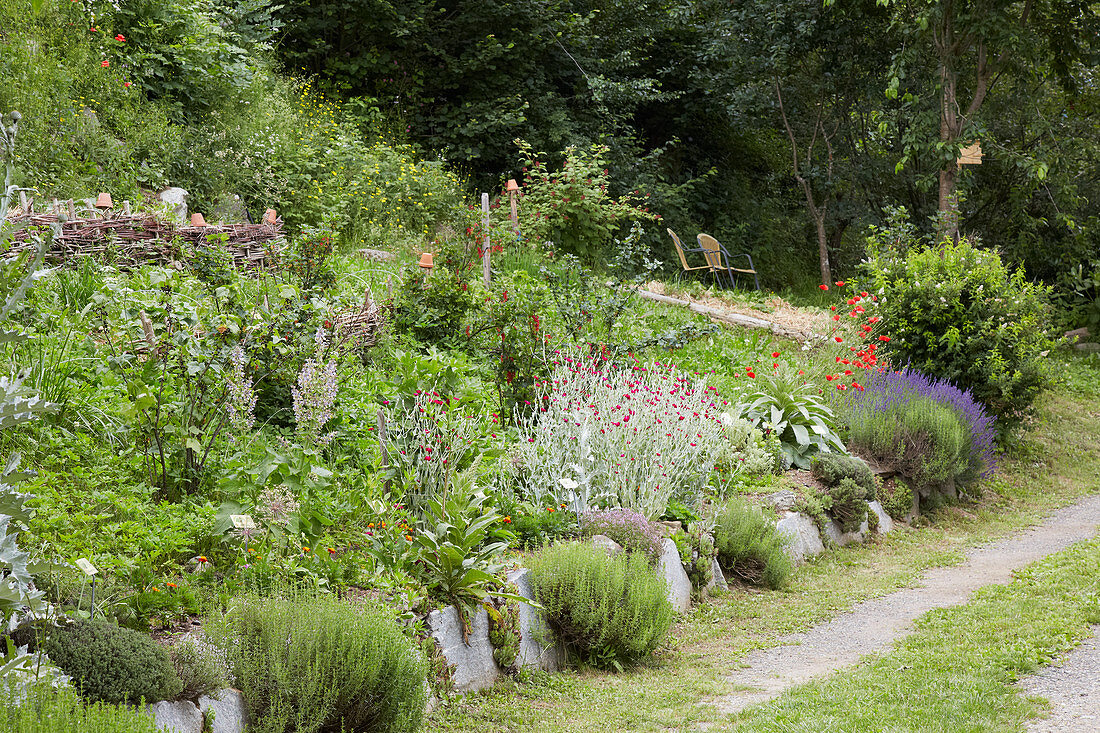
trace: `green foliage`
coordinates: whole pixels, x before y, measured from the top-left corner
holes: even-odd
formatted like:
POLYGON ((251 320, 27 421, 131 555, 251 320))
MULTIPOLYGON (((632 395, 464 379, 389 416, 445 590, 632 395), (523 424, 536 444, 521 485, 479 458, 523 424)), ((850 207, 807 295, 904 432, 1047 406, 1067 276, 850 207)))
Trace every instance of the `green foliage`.
POLYGON ((845 478, 853 480, 867 495, 867 499, 874 499, 877 482, 873 473, 867 463, 858 457, 831 453, 820 453, 811 460, 810 469, 814 477, 828 486, 835 486, 845 478))
POLYGON ((676 543, 682 563, 695 591, 699 593, 714 581, 714 562, 718 552, 715 542, 707 523, 694 522, 684 531, 677 532, 672 538, 676 543))
POLYGON ((545 609, 551 624, 573 650, 593 661, 619 669, 652 653, 668 632, 673 616, 664 580, 655 574, 642 553, 622 553, 612 558, 603 550, 586 543, 570 543, 547 548, 532 558, 530 566, 537 600, 545 609))
MULTIPOLYGON (((510 672, 518 671, 517 659, 520 651, 521 637, 518 600, 502 600, 499 605, 488 604, 484 606, 488 614, 488 636, 493 649, 493 658, 501 669, 510 672)), ((507 591, 518 595, 518 588, 513 584, 508 584, 507 591)))
POLYGON ((501 502, 501 511, 508 513, 504 520, 517 538, 516 544, 524 550, 534 550, 559 540, 576 538, 579 533, 577 518, 572 512, 552 507, 539 507, 524 503, 511 504, 501 502))
POLYGON ((435 267, 428 276, 417 268, 408 270, 395 294, 393 309, 395 330, 400 333, 408 333, 426 346, 443 348, 459 346, 464 340, 463 324, 466 314, 476 305, 468 280, 455 274, 449 273, 444 267, 435 267))
POLYGON ((17 694, 5 694, 3 706, 0 710, 0 730, 4 733, 156 733, 160 731, 151 715, 127 705, 115 705, 98 702, 87 704, 71 689, 56 690, 40 686, 32 689, 27 697, 17 694))
POLYGON ((868 515, 868 498, 873 498, 873 494, 869 494, 864 486, 850 478, 844 477, 828 490, 831 501, 830 512, 840 525, 842 533, 857 532, 868 515))
POLYGON ((1023 271, 1009 272, 995 251, 981 249, 965 237, 957 245, 946 241, 935 246, 919 247, 904 234, 885 229, 874 232, 869 245, 878 254, 868 263, 868 271, 882 297, 880 310, 884 328, 892 337, 883 350, 894 365, 907 365, 937 379, 944 379, 969 392, 995 416, 1003 432, 1019 424, 1050 377, 1045 355, 1054 345, 1046 335, 1048 317, 1046 288, 1029 283, 1023 271))
POLYGON ((220 287, 224 287, 234 281, 236 276, 231 255, 226 247, 228 239, 228 233, 207 235, 207 242, 196 246, 189 252, 187 262, 193 274, 213 291, 220 287))
POLYGON ((85 699, 113 703, 144 701, 148 703, 173 698, 181 692, 182 685, 173 668, 167 652, 146 634, 122 627, 102 619, 88 620, 78 619, 54 628, 46 641, 45 648, 52 661, 69 674, 85 699))
POLYGON ((835 415, 814 385, 784 366, 770 375, 758 375, 751 391, 742 395, 738 413, 768 434, 774 433, 779 437, 781 454, 786 463, 800 469, 809 469, 812 456, 821 453, 834 452, 847 453, 835 427, 835 415))
POLYGON ((493 596, 503 596, 496 575, 503 567, 501 559, 515 535, 503 527, 503 519, 485 492, 465 490, 457 487, 443 497, 429 501, 423 529, 416 534, 411 552, 412 570, 429 592, 458 607, 464 618, 479 604, 484 604, 493 596))
POLYGON ((904 479, 896 478, 884 485, 882 493, 882 505, 887 514, 896 520, 904 520, 912 510, 912 491, 908 483, 904 479))
POLYGON ((320 292, 329 288, 336 282, 331 260, 335 245, 335 235, 331 230, 308 227, 300 235, 293 240, 288 254, 283 255, 281 265, 298 280, 302 297, 305 298, 315 291, 320 292))
POLYGON ((763 514, 761 510, 738 499, 731 499, 715 517, 714 540, 720 565, 726 570, 751 583, 774 589, 783 587, 792 571, 792 565, 787 550, 787 538, 777 532, 774 522, 763 514))
POLYGON ((403 733, 418 730, 424 713, 427 666, 423 657, 389 614, 379 607, 357 608, 331 595, 280 598, 236 597, 222 616, 208 621, 209 633, 227 652, 232 676, 244 695, 251 722, 250 730, 266 733, 312 733, 331 729, 361 732, 403 733))

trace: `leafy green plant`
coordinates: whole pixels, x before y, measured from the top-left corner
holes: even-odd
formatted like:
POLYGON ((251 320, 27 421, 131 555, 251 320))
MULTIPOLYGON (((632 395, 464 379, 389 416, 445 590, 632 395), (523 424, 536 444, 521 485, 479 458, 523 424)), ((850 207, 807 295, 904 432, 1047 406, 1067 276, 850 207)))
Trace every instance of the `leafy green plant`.
POLYGON ((786 582, 792 571, 792 565, 787 550, 787 538, 777 532, 775 524, 757 507, 752 506, 739 499, 731 499, 715 517, 714 540, 720 565, 726 570, 753 584, 760 584, 772 589, 781 588, 786 582))
POLYGON ((412 548, 412 570, 430 592, 455 605, 465 620, 476 606, 488 602, 492 596, 523 599, 515 594, 507 594, 499 589, 500 581, 495 575, 502 569, 502 556, 515 536, 503 526, 503 519, 484 491, 456 487, 449 495, 428 501, 429 513, 415 537, 412 548))
POLYGON ((408 333, 425 345, 458 347, 466 339, 463 330, 463 321, 475 304, 469 280, 440 266, 426 274, 415 267, 405 274, 395 295, 392 307, 394 328, 399 333, 408 333))
POLYGON ((847 453, 846 449, 836 430, 835 415, 815 386, 785 367, 774 369, 774 374, 757 376, 754 389, 743 395, 738 409, 740 414, 766 433, 774 433, 779 437, 781 454, 787 464, 802 469, 810 468, 810 460, 815 454, 829 452, 847 453))
POLYGON ((546 164, 546 154, 534 152, 526 142, 516 139, 524 165, 525 175, 523 185, 525 195, 521 225, 524 235, 539 242, 548 242, 557 250, 590 259, 597 256, 619 228, 627 222, 655 221, 661 218, 649 212, 642 197, 632 193, 616 199, 608 193, 607 146, 596 144, 586 151, 572 146, 564 150, 564 160, 560 171, 550 172, 546 164))
POLYGON ((392 616, 377 604, 360 609, 332 595, 299 595, 287 598, 243 596, 232 599, 225 613, 207 621, 208 634, 227 652, 232 676, 244 695, 251 722, 250 729, 264 733, 315 733, 324 729, 354 732, 410 733, 418 729, 424 714, 427 664, 415 644, 406 637, 392 616))
POLYGON ((682 564, 691 582, 694 592, 700 593, 715 580, 714 573, 714 562, 718 551, 712 533, 712 522, 697 522, 690 523, 687 529, 678 532, 672 536, 677 546, 682 564))
POLYGON ((104 619, 87 620, 77 619, 53 629, 46 642, 45 648, 51 660, 69 674, 85 699, 113 703, 145 701, 149 703, 173 698, 181 692, 182 686, 165 650, 146 634, 118 626, 104 619))
POLYGON ((858 531, 868 515, 868 493, 865 487, 856 483, 853 479, 844 477, 836 485, 827 489, 831 500, 829 511, 841 526, 841 530, 846 533, 858 531))
POLYGON ((537 600, 545 609, 551 624, 572 649, 591 662, 620 670, 652 653, 664 638, 672 622, 673 614, 664 580, 655 574, 642 553, 621 553, 611 558, 604 550, 585 543, 569 543, 546 548, 531 559, 530 567, 537 600))
POLYGON ((902 234, 904 255, 888 244, 896 238, 891 229, 874 231, 869 248, 875 253, 866 266, 874 287, 881 295, 880 315, 890 338, 881 352, 895 364, 908 366, 969 392, 995 416, 1001 431, 1012 429, 1026 416, 1050 375, 1045 353, 1054 346, 1046 334, 1048 320, 1047 289, 1030 283, 1022 269, 1011 273, 995 250, 983 249, 968 238, 921 248, 902 234))

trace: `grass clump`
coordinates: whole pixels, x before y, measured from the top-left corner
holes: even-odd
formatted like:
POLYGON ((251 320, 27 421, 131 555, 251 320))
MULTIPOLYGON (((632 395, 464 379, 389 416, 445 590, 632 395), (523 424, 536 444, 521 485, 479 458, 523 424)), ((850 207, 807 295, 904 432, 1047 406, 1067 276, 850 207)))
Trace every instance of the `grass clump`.
POLYGON ((714 536, 720 565, 726 570, 751 583, 774 589, 783 587, 792 571, 792 563, 787 551, 787 539, 777 531, 775 524, 756 507, 751 506, 738 499, 731 499, 715 518, 714 536))
POLYGON ((651 654, 668 632, 673 616, 664 581, 654 573, 646 557, 640 553, 624 553, 611 557, 603 550, 586 543, 571 543, 547 548, 531 559, 531 571, 537 600, 545 609, 551 623, 572 650, 597 666, 620 669, 651 654))
POLYGON ((174 698, 182 691, 182 685, 169 659, 168 652, 146 634, 123 627, 102 619, 90 620, 79 619, 52 629, 47 638, 45 649, 51 661, 69 675, 84 699, 113 704, 144 701, 148 703, 174 698))
POLYGON ((73 690, 36 687, 24 694, 9 688, 0 709, 0 733, 160 733, 152 716, 125 705, 114 705, 100 702, 85 704, 73 690))
POLYGON ((313 733, 324 730, 402 733, 419 729, 425 706, 426 662, 393 619, 379 610, 357 610, 334 596, 263 598, 246 596, 237 598, 222 616, 209 622, 211 636, 227 650, 231 674, 244 696, 252 724, 248 729, 258 733, 313 733))

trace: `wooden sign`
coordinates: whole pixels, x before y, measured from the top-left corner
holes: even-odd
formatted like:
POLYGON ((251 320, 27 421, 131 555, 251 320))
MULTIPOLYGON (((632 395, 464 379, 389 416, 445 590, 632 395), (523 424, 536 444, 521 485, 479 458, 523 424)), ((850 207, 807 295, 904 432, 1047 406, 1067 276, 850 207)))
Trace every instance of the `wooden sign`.
POLYGON ((251 515, 245 514, 239 515, 230 515, 230 517, 233 527, 237 529, 255 529, 256 527, 255 523, 251 515))
POLYGON ((490 285, 491 279, 490 256, 490 238, 489 229, 490 225, 489 210, 489 197, 488 193, 482 193, 481 204, 482 202, 483 226, 482 257, 483 275, 483 284, 487 289, 490 285))
POLYGON ((966 165, 979 165, 982 163, 983 153, 980 144, 980 140, 961 149, 959 158, 957 162, 959 166, 966 165))
POLYGON ((90 561, 84 558, 81 558, 76 561, 75 565, 88 576, 94 576, 98 571, 90 562, 90 561))

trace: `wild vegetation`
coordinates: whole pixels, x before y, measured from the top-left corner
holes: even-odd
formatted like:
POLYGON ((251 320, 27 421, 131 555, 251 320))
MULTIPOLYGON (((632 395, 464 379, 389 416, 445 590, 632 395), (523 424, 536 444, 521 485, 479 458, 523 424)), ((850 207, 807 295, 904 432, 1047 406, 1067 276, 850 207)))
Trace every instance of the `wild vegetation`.
MULTIPOLYGON (((524 727, 537 715, 514 698, 574 699, 640 681, 665 699, 595 696, 613 715, 668 727, 705 718, 695 703, 721 686, 711 674, 674 693, 667 680, 711 663, 683 660, 705 638, 723 664, 762 639, 908 580, 924 564, 947 561, 952 531, 973 541, 1092 487, 1066 465, 1093 460, 1074 438, 1094 432, 1096 359, 1071 353, 1058 332, 1097 321, 1097 230, 1093 6, 1079 3, 783 2, 509 3, 493 7, 369 2, 11 0, 0 7, 0 165, 4 167, 0 230, 0 449, 8 458, 0 482, 0 680, 7 688, 0 727, 58 730, 147 730, 147 720, 119 703, 194 698, 228 684, 241 689, 256 731, 415 730, 430 725, 524 727), (255 220, 274 207, 283 226, 259 269, 238 270, 216 229, 202 243, 170 242, 171 259, 130 265, 114 252, 45 261, 64 220, 28 219, 22 200, 75 199, 79 217, 114 217, 78 202, 101 191, 166 220, 157 192, 180 186, 210 222, 255 220), (713 232, 732 253, 751 253, 763 283, 819 323, 796 339, 724 325, 637 296, 647 283, 684 277, 683 292, 769 318, 775 293, 728 293, 681 275, 664 229, 713 232), (447 662, 424 626, 430 611, 453 604, 464 627, 485 608, 499 664, 516 676, 480 703, 452 698, 447 662), (902 524, 894 537, 795 569, 768 496, 783 491, 818 522, 858 530, 876 499, 902 524), (536 601, 582 671, 552 680, 517 668, 517 590, 506 573, 529 567, 536 601), (677 619, 654 567, 670 537, 695 588, 697 611, 677 619), (982 166, 959 167, 960 149, 981 139, 982 166), (873 581, 845 574, 847 562, 884 565, 873 581), (612 558, 588 540, 601 533, 624 549, 612 558), (734 588, 710 594, 716 560, 734 588), (1031 469, 1049 463, 1072 489, 1031 469), (506 181, 517 181, 514 219, 506 181)), ((1096 554, 1089 546, 1034 571, 1040 590, 1096 554)), ((1013 595, 991 597, 988 614, 1017 603, 1013 595)), ((1057 630, 1029 635, 1045 651, 1057 630)))

